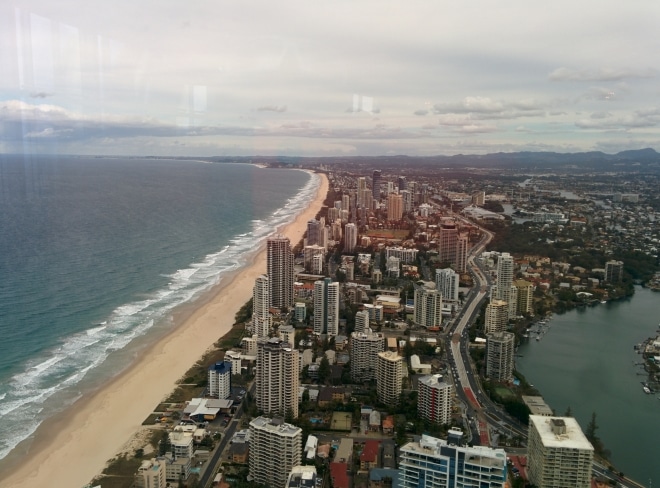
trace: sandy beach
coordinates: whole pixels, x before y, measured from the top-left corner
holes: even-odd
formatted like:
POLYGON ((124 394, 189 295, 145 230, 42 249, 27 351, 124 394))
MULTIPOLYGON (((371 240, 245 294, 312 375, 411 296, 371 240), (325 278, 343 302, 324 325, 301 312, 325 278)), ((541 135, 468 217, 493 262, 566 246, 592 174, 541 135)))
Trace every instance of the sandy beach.
MULTIPOLYGON (((236 312, 251 296, 255 278, 266 271, 266 250, 261 248, 252 263, 223 282, 213 298, 205 302, 169 334, 145 351, 136 363, 88 398, 83 398, 74 404, 66 414, 43 424, 37 431, 29 453, 10 474, 0 482, 0 488, 32 488, 45 486, 75 488, 83 487, 102 471, 107 461, 115 456, 140 428, 142 422, 175 387, 176 382, 217 340, 231 329, 236 312)), ((321 174, 322 181, 315 199, 295 220, 279 231, 291 240, 292 246, 298 243, 306 229, 306 222, 318 213, 328 192, 328 179, 321 174)))

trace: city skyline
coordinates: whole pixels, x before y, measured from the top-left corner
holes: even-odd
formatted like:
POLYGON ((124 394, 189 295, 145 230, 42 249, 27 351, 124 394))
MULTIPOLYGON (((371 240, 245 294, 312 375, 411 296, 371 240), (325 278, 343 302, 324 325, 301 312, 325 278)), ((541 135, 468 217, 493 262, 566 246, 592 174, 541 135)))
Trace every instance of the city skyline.
POLYGON ((133 4, 124 1, 91 11, 75 0, 55 5, 39 0, 30 0, 19 7, 1 6, 0 55, 5 75, 0 82, 0 152, 198 156, 259 155, 319 156, 477 154, 525 150, 571 152, 598 150, 610 153, 646 147, 660 148, 660 108, 654 38, 660 7, 652 2, 637 2, 625 9, 615 2, 583 3, 554 2, 551 6, 518 1, 446 5, 422 2, 334 2, 325 6, 290 0, 276 5, 261 1, 224 6, 205 1, 195 6, 155 8, 147 3, 133 4))

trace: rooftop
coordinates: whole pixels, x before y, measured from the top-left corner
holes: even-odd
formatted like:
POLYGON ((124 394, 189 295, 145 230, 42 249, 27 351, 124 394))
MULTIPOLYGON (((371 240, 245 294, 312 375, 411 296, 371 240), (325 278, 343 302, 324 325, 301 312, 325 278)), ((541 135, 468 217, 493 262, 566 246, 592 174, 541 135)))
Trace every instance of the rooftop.
POLYGON ((569 417, 551 417, 535 415, 530 415, 529 419, 530 425, 534 427, 539 434, 542 442, 545 447, 551 447, 572 449, 593 450, 593 447, 582 431, 576 419, 569 417))

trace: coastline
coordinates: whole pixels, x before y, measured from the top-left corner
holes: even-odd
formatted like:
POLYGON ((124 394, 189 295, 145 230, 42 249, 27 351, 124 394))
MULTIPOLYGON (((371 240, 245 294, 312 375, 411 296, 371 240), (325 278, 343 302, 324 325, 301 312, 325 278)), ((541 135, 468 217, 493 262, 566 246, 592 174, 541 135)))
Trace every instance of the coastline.
MULTIPOLYGON (((143 421, 160 401, 176 388, 176 383, 196 361, 208 351, 218 339, 231 330, 235 314, 251 296, 254 280, 266 270, 265 244, 250 257, 250 264, 228 276, 212 293, 211 298, 201 300, 191 313, 182 313, 182 322, 169 333, 144 350, 136 361, 119 375, 93 393, 76 402, 64 412, 45 422, 36 432, 34 442, 20 460, 9 460, 11 474, 0 482, 0 488, 46 486, 82 487, 100 473, 105 466, 140 429, 143 421)), ((328 178, 320 173, 321 182, 314 199, 293 221, 277 230, 289 238, 294 246, 301 240, 306 230, 306 223, 319 212, 328 193, 328 178)))

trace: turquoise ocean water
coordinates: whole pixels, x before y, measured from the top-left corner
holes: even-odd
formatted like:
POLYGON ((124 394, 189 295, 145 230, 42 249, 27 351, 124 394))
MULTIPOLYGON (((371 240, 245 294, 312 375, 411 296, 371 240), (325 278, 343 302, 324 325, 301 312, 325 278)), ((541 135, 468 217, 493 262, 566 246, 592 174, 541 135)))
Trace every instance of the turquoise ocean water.
POLYGON ((221 281, 224 275, 246 264, 247 256, 281 225, 287 223, 314 198, 320 180, 317 176, 294 170, 265 169, 250 165, 176 160, 77 158, 0 155, 0 460, 20 443, 29 439, 43 420, 65 409, 85 393, 122 371, 150 340, 167 332, 173 325, 171 317, 176 307, 194 301, 221 281))

